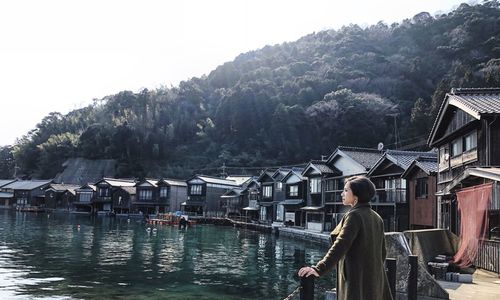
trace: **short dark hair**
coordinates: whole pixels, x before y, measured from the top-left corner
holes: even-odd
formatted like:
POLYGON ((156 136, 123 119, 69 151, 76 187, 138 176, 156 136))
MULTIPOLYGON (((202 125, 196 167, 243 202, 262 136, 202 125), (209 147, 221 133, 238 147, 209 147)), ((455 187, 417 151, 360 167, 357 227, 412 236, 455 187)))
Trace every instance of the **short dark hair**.
POLYGON ((358 197, 358 202, 363 203, 368 203, 375 195, 375 186, 371 180, 364 176, 354 176, 346 179, 346 184, 349 183, 351 189, 354 196, 358 197))

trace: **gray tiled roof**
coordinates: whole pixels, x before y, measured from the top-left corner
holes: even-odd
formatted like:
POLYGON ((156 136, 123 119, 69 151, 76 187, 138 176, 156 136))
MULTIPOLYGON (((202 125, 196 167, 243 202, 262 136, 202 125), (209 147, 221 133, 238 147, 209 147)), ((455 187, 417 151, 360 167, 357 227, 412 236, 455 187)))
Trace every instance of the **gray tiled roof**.
POLYGON ((298 170, 292 170, 290 171, 289 171, 287 175, 282 179, 282 181, 286 181, 290 176, 295 175, 301 180, 303 180, 306 178, 301 174, 302 172, 298 170))
POLYGON ((91 190, 96 191, 96 186, 92 184, 86 184, 81 186, 77 189, 75 189, 79 191, 82 190, 93 189, 91 190))
POLYGON ((48 184, 52 181, 50 180, 24 180, 20 181, 16 181, 7 185, 1 188, 7 189, 20 190, 32 190, 43 186, 48 184))
POLYGON ((252 178, 252 176, 248 175, 231 175, 227 177, 226 176, 226 180, 230 180, 235 181, 238 185, 242 185, 246 182, 252 178))
POLYGON ((52 183, 54 184, 50 184, 49 188, 53 188, 54 190, 59 191, 74 190, 79 188, 80 187, 79 185, 63 184, 56 184, 52 183))
POLYGON ((223 179, 221 178, 212 177, 204 175, 198 175, 197 177, 202 180, 208 183, 217 184, 234 186, 238 186, 238 185, 235 181, 223 179))
POLYGON ((496 88, 486 89, 462 89, 453 89, 452 91, 448 96, 450 101, 454 100, 468 108, 473 111, 479 114, 487 114, 500 113, 500 89, 496 88))
POLYGON ((404 172, 402 175, 403 178, 406 178, 415 167, 419 168, 427 174, 429 175, 433 173, 437 173, 438 169, 437 156, 431 157, 427 156, 425 157, 419 157, 415 158, 409 166, 404 172))
POLYGON ((427 143, 432 146, 436 141, 436 135, 439 127, 445 116, 449 106, 455 106, 480 120, 482 115, 500 114, 500 88, 458 88, 452 90, 446 94, 445 98, 441 105, 429 135, 427 143))
POLYGON ((266 176, 267 176, 274 181, 274 178, 272 176, 274 173, 274 171, 272 171, 266 170, 266 171, 261 173, 260 176, 256 179, 259 181, 260 181, 266 176))
POLYGON ((240 196, 244 189, 240 188, 233 188, 229 190, 220 197, 225 198, 237 197, 240 196))
POLYGON ((185 181, 176 179, 162 178, 164 179, 160 180, 172 186, 182 186, 186 187, 187 185, 187 183, 185 181))
POLYGON ((439 170, 438 169, 437 157, 433 158, 430 158, 427 157, 423 158, 417 158, 416 163, 422 170, 428 174, 431 173, 435 173, 439 170))
POLYGON ((97 182, 104 181, 106 182, 110 185, 116 187, 131 186, 135 186, 136 182, 135 180, 131 179, 122 179, 108 178, 104 178, 101 180, 97 182))
POLYGON ((381 158, 382 154, 380 150, 369 148, 363 148, 353 147, 339 146, 338 149, 366 168, 369 169, 373 167, 377 161, 381 158))
POLYGON ((302 173, 303 176, 307 176, 307 175, 311 169, 313 169, 320 173, 322 175, 339 174, 343 173, 334 166, 329 166, 326 161, 320 160, 311 160, 302 173))
POLYGON ((156 187, 157 187, 158 180, 156 179, 145 179, 144 181, 137 183, 136 184, 136 185, 142 183, 146 182, 150 184, 151 186, 156 187))
POLYGON ((0 180, 0 188, 17 180, 13 179, 10 179, 8 180, 0 180))
POLYGON ((312 165, 316 168, 323 174, 333 174, 334 172, 326 163, 325 161, 311 161, 311 165, 312 165))
POLYGON ((406 170, 410 165, 416 158, 428 157, 430 158, 437 157, 437 154, 434 152, 423 152, 411 151, 391 150, 387 150, 385 154, 385 156, 395 164, 406 170))
POLYGON ((276 170, 272 176, 272 178, 276 181, 280 181, 293 169, 289 168, 278 168, 280 169, 276 170))
POLYGON ((126 192, 131 195, 135 195, 136 193, 136 187, 134 186, 121 186, 123 187, 119 187, 126 192))

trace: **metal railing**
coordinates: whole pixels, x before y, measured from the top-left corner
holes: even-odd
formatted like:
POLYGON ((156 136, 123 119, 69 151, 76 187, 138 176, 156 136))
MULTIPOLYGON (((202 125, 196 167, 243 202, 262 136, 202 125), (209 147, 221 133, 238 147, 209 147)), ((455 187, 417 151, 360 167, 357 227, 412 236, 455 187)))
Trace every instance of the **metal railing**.
POLYGON ((406 201, 406 190, 404 189, 377 189, 376 192, 376 197, 374 198, 374 202, 377 203, 405 203, 406 201))
POLYGON ((340 191, 325 191, 324 194, 324 199, 325 203, 342 203, 342 197, 341 195, 342 191, 338 190, 340 191))
MULTIPOLYGON (((418 269, 418 257, 415 255, 409 255, 408 260, 409 268, 409 272, 407 282, 408 289, 407 292, 407 300, 417 300, 417 291, 418 269)), ((311 275, 312 276, 306 277, 301 277, 300 286, 296 289, 287 297, 284 299, 291 299, 300 292, 300 300, 310 300, 314 299, 314 295, 315 291, 314 283, 315 277, 311 275)), ((388 278, 391 294, 393 299, 396 299, 396 270, 397 270, 395 258, 387 258, 385 262, 386 273, 388 278)), ((338 287, 334 290, 338 291, 338 287)))
POLYGON ((490 240, 482 240, 479 246, 478 253, 476 258, 473 263, 477 267, 500 274, 500 241, 490 240))

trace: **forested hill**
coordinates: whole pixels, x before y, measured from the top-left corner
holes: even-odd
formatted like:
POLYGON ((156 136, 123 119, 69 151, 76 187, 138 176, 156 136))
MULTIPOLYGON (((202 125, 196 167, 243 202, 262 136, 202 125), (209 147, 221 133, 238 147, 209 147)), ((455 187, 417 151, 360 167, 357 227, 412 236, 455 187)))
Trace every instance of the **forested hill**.
POLYGON ((69 157, 117 159, 119 176, 187 176, 193 173, 212 173, 224 163, 230 166, 263 166, 303 162, 329 154, 338 145, 376 147, 378 142, 383 142, 390 148, 395 148, 395 119, 400 142, 397 146, 425 141, 444 94, 452 87, 491 87, 500 85, 500 3, 494 1, 472 6, 463 4, 453 12, 438 16, 421 13, 398 24, 377 24, 364 29, 356 25, 310 34, 294 42, 271 46, 239 55, 234 61, 223 64, 206 76, 185 81, 170 89, 146 90, 136 93, 126 91, 95 101, 93 105, 62 115, 54 112, 46 117, 14 146, 1 149, 2 160, 0 167, 3 178, 11 175, 14 162, 8 158, 13 153, 20 172, 43 178, 51 178, 59 171, 61 163, 69 157))

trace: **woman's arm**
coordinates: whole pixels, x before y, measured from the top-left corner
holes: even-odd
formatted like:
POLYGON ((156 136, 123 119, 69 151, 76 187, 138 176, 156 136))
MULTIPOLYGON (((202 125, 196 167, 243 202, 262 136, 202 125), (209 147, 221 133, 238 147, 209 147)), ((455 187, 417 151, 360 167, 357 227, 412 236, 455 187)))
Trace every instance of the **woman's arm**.
POLYGON ((318 274, 318 275, 322 275, 334 267, 343 256, 347 253, 358 234, 360 228, 361 220, 359 220, 360 216, 354 213, 350 213, 345 217, 344 224, 340 232, 335 241, 328 251, 326 255, 316 265, 312 267, 318 274))

